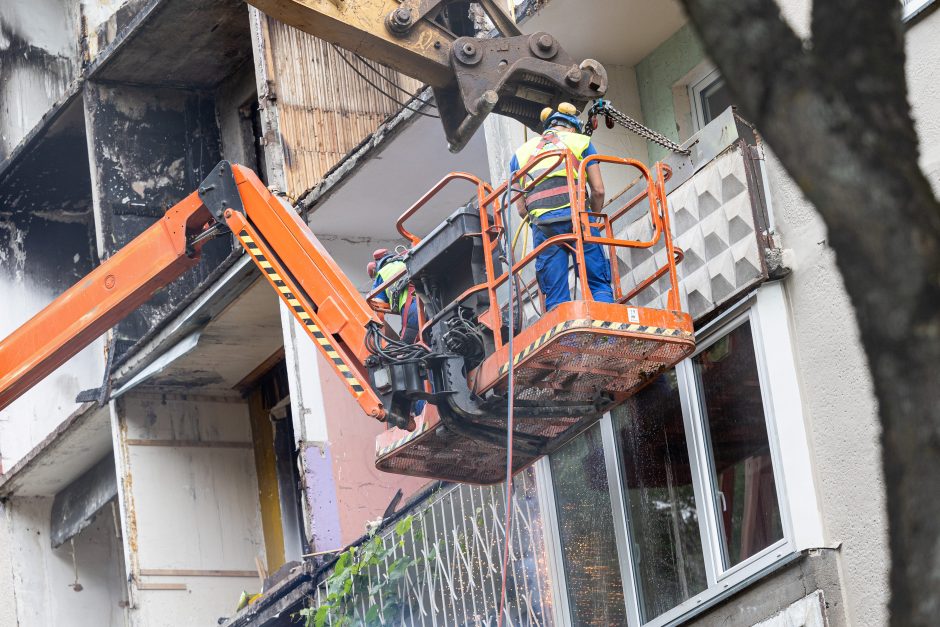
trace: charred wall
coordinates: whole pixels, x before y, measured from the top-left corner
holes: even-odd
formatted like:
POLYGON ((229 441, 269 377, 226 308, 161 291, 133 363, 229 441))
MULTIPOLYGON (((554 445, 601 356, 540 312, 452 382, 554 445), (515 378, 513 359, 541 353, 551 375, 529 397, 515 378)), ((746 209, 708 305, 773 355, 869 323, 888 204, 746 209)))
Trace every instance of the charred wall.
MULTIPOLYGON (((0 294, 3 306, 0 310, 0 337, 6 336, 91 270, 97 262, 88 158, 80 103, 75 102, 65 108, 49 128, 24 145, 13 162, 7 164, 0 174, 0 294)), ((78 391, 99 386, 102 378, 103 352, 99 342, 93 343, 39 383, 21 398, 0 412, 0 462, 4 471, 15 463, 76 408, 75 399, 78 391)))
POLYGON ((79 27, 78 4, 64 0, 4 0, 0 5, 0 161, 7 159, 20 141, 39 123, 55 102, 61 98, 80 71, 79 27))
POLYGON ((53 294, 59 294, 93 268, 94 229, 90 186, 88 180, 88 164, 84 135, 68 134, 41 142, 35 149, 23 157, 0 182, 0 269, 7 279, 19 282, 27 280, 40 290, 53 294))
MULTIPOLYGON (((83 93, 92 162, 92 184, 94 192, 99 254, 103 258, 110 256, 164 215, 165 211, 192 192, 221 158, 221 144, 213 97, 201 91, 88 82, 83 93)), ((203 249, 202 260, 196 269, 179 278, 116 326, 115 341, 117 357, 163 319, 217 268, 233 249, 231 239, 221 238, 208 243, 203 249)))

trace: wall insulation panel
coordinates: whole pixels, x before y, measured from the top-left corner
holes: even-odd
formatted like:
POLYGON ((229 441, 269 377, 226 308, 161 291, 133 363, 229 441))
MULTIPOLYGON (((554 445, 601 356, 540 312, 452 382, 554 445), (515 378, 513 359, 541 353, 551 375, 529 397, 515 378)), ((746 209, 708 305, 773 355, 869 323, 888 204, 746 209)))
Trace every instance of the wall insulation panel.
POLYGON ((287 192, 293 198, 314 185, 348 152, 373 132, 382 121, 399 110, 401 106, 383 94, 356 73, 350 64, 371 81, 403 102, 420 88, 420 83, 373 62, 363 62, 347 51, 336 49, 330 44, 262 15, 261 24, 269 93, 261 94, 266 106, 271 106, 276 98, 277 136, 265 140, 278 142, 282 149, 287 192))

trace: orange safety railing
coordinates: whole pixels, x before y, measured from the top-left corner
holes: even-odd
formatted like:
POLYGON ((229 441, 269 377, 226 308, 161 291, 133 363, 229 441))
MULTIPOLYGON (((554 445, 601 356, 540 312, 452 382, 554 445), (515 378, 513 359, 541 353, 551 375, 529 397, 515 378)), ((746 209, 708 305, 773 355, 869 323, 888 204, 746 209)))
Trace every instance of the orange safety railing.
MULTIPOLYGON (((455 180, 465 180, 475 184, 482 232, 473 234, 483 240, 486 281, 468 288, 457 299, 458 303, 481 291, 488 292, 490 308, 479 317, 479 321, 493 332, 496 350, 505 343, 499 331, 502 325, 501 308, 497 292, 512 276, 516 277, 551 245, 566 245, 575 257, 575 286, 580 288, 580 300, 593 300, 588 283, 583 244, 597 244, 607 247, 611 268, 614 297, 617 303, 626 304, 667 274, 670 286, 667 298, 667 308, 678 312, 680 308, 676 263, 682 260, 682 251, 674 247, 670 224, 664 183, 671 175, 671 170, 662 163, 655 164, 652 170, 637 160, 604 155, 593 155, 579 162, 569 150, 554 150, 541 153, 514 174, 510 179, 494 189, 477 177, 463 172, 452 173, 445 177, 399 217, 396 225, 399 232, 415 247, 422 239, 405 228, 405 222, 429 202, 443 189, 455 180), (527 253, 497 276, 492 254, 505 244, 511 245, 503 211, 512 210, 515 201, 564 163, 572 214, 572 232, 550 237, 527 253), (588 197, 585 184, 587 166, 602 163, 635 168, 646 183, 645 190, 630 199, 623 205, 609 212, 593 212, 584 210, 588 197), (618 248, 652 248, 661 241, 667 252, 666 262, 624 296, 616 252, 618 248), (649 203, 649 214, 653 231, 648 240, 628 240, 614 237, 614 224, 645 200, 649 203), (528 174, 546 160, 552 160, 547 168, 536 176, 528 174), (517 185, 527 177, 533 179, 521 187, 517 185)), ((400 273, 372 291, 368 297, 370 301, 390 284, 399 279, 400 273)), ((425 321, 422 315, 421 328, 435 320, 425 321)))

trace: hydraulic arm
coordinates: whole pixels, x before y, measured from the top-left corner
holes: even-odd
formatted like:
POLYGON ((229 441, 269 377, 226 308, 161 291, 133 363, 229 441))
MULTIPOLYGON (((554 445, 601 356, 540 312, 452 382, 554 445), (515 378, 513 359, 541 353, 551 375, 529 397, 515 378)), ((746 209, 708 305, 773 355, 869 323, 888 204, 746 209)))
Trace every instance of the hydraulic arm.
MULTIPOLYGON (((505 475, 505 432, 513 415, 513 465, 518 470, 558 446, 634 393, 694 349, 691 317, 680 308, 675 261, 682 256, 672 244, 661 163, 653 173, 637 161, 594 155, 579 165, 570 152, 550 151, 539 158, 564 160, 574 210, 573 233, 554 236, 510 266, 506 250, 508 181, 495 190, 470 174, 452 173, 399 218, 398 231, 413 244, 401 257, 406 269, 386 283, 409 282, 420 305, 418 341, 408 344, 386 330, 383 320, 346 276, 291 207, 270 193, 251 170, 222 161, 196 190, 168 211, 166 215, 0 343, 0 410, 197 262, 204 243, 212 237, 233 235, 343 381, 366 415, 394 426, 378 438, 376 466, 391 472, 479 483, 497 482, 505 475), (577 283, 585 286, 583 251, 586 243, 629 248, 665 247, 667 262, 625 295, 614 282, 615 303, 599 302, 583 287, 578 301, 566 302, 524 324, 521 309, 534 304, 519 275, 547 245, 568 245, 577 257, 577 283), (610 215, 585 212, 584 163, 599 161, 637 169, 647 182, 646 190, 610 215), (476 201, 460 208, 423 240, 405 229, 403 223, 449 181, 459 179, 477 183, 476 201), (647 203, 654 232, 648 242, 616 239, 612 223, 640 203, 647 203), (670 282, 664 310, 628 305, 630 300, 661 278, 670 282), (431 407, 415 417, 415 401, 427 400, 431 407)), ((617 277, 617 255, 611 255, 611 271, 617 277)))
POLYGON ((292 209, 273 196, 251 170, 221 161, 198 189, 172 208, 158 221, 0 343, 0 410, 10 403, 149 298, 198 262, 203 244, 212 237, 231 231, 339 374, 366 414, 381 420, 386 416, 380 401, 371 388, 363 382, 363 364, 368 355, 366 340, 369 327, 382 325, 378 317, 292 209))
POLYGON ((580 110, 588 101, 603 97, 607 89, 607 75, 602 65, 591 58, 578 62, 566 53, 555 38, 544 32, 524 35, 494 0, 478 0, 479 4, 502 37, 496 38, 476 38, 470 0, 248 0, 254 5, 276 19, 370 59, 380 62, 432 86, 440 115, 451 150, 456 152, 463 148, 488 113, 494 112, 514 118, 531 128, 538 128, 541 108, 564 101, 573 102, 580 110))

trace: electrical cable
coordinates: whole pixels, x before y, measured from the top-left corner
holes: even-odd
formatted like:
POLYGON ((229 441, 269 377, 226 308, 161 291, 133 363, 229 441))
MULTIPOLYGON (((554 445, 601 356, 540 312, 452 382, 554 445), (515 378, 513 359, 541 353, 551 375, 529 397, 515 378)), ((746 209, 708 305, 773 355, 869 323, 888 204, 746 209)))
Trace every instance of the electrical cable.
MULTIPOLYGON (((502 562, 501 588, 497 626, 502 627, 505 607, 507 574, 509 563, 509 553, 511 540, 512 506, 512 499, 514 411, 514 370, 512 366, 513 356, 513 339, 515 331, 514 301, 517 295, 514 291, 516 287, 515 281, 509 279, 508 328, 507 353, 510 365, 507 375, 507 451, 506 474, 506 506, 505 539, 502 562)), ((502 209, 504 213, 504 220, 506 224, 506 233, 512 232, 512 211, 506 209, 510 199, 509 190, 512 184, 510 179, 502 209)), ((507 257, 509 261, 509 271, 511 275, 515 260, 513 246, 504 237, 504 243, 508 245, 507 257)))
MULTIPOLYGON (((515 233, 513 237, 512 243, 512 247, 515 248, 518 240, 519 236, 522 232, 523 227, 529 222, 529 215, 527 214, 520 224, 515 233)), ((526 237, 524 241, 524 246, 527 246, 528 240, 528 233, 526 233, 526 237)))
MULTIPOLYGON (((417 108, 413 108, 407 103, 401 101, 377 85, 357 68, 352 63, 336 45, 331 44, 334 50, 338 53, 341 58, 355 73, 372 87, 392 101, 402 107, 423 116, 438 119, 440 116, 424 112, 417 108)), ((420 102, 424 103, 425 101, 417 99, 420 102)))
POLYGON ((375 66, 369 61, 357 53, 353 53, 357 60, 361 62, 380 78, 388 84, 410 98, 414 98, 418 102, 422 104, 436 109, 438 107, 435 103, 421 99, 399 85, 394 81, 386 76, 375 66))

